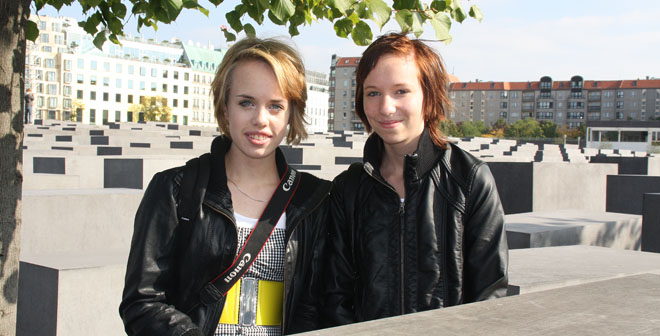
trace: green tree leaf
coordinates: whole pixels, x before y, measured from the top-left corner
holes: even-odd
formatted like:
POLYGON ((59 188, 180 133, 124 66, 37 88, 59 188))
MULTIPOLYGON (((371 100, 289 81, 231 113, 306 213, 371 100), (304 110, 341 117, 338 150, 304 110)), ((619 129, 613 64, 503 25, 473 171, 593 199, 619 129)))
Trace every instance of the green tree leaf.
POLYGON ((112 12, 119 18, 124 18, 127 12, 127 10, 126 6, 119 2, 116 2, 111 5, 112 12))
POLYGON ((408 10, 406 9, 402 9, 404 10, 399 10, 395 15, 395 19, 399 25, 401 29, 402 32, 405 33, 412 31, 412 27, 413 23, 412 13, 408 10))
POLYGON ((93 40, 93 44, 100 50, 102 50, 102 47, 106 40, 106 36, 104 31, 100 31, 102 32, 97 33, 94 39, 93 40))
POLYGON ((447 7, 447 2, 444 0, 436 0, 431 2, 430 7, 437 12, 443 12, 447 10, 448 6, 447 7))
POLYGON ((250 24, 248 23, 243 26, 243 29, 248 37, 256 37, 256 33, 255 28, 250 24))
POLYGON ((240 16, 242 16, 235 10, 233 10, 227 13, 226 12, 225 19, 226 17, 228 23, 234 31, 239 32, 243 30, 243 26, 240 20, 240 16))
POLYGON ((436 39, 449 43, 451 40, 451 36, 449 32, 451 25, 451 19, 443 12, 438 12, 432 17, 430 21, 433 28, 434 28, 436 39))
POLYGON ((482 21, 483 17, 483 15, 481 11, 476 5, 472 5, 470 8, 469 13, 470 17, 477 19, 480 23, 482 21))
POLYGON ((37 25, 34 21, 28 20, 26 23, 24 28, 26 39, 35 42, 37 38, 39 35, 39 30, 37 25))
POLYGON ((360 20, 355 26, 351 32, 351 36, 354 42, 358 45, 362 46, 366 46, 370 44, 373 38, 371 29, 368 24, 360 20))
POLYGON ((412 12, 412 31, 417 38, 419 38, 423 32, 423 22, 426 20, 420 12, 412 12))
POLYGON ((460 23, 464 21, 467 17, 467 16, 459 1, 457 0, 453 0, 450 7, 451 7, 451 15, 453 19, 460 23))
POLYGON ((271 3, 271 11, 275 17, 276 17, 282 22, 286 21, 289 17, 293 15, 295 11, 295 6, 291 0, 273 0, 271 3))
POLYGON ((376 15, 373 18, 374 22, 379 25, 379 28, 382 29, 385 24, 390 20, 392 10, 384 1, 380 0, 367 0, 363 2, 366 3, 371 11, 376 15))
POLYGON ((164 8, 168 15, 168 17, 171 21, 175 20, 178 16, 183 6, 183 1, 181 0, 161 0, 162 7, 164 8))
POLYGON ((348 11, 352 4, 350 0, 328 0, 328 2, 331 8, 336 9, 343 15, 347 15, 347 11, 348 11))
POLYGON ((349 36, 348 35, 352 33, 353 29, 353 21, 347 18, 345 18, 335 22, 334 27, 337 36, 345 38, 349 36))
POLYGON ((416 7, 417 0, 394 0, 392 9, 393 8, 396 10, 408 10, 415 9, 416 7))
POLYGON ((236 35, 232 33, 225 29, 222 30, 222 31, 225 37, 226 41, 231 42, 236 40, 236 35))

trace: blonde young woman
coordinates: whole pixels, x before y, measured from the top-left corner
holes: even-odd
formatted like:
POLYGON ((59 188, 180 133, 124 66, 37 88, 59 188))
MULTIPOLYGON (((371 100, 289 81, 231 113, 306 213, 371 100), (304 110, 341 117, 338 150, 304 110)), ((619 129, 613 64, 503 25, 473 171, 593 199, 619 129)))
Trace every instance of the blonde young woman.
POLYGON ((303 122, 306 94, 303 63, 296 51, 281 41, 250 38, 238 42, 227 51, 212 84, 216 120, 223 134, 214 139, 210 154, 211 172, 202 207, 197 219, 185 225, 178 224, 177 212, 183 168, 175 168, 156 174, 147 189, 137 213, 120 312, 128 335, 278 335, 315 329, 318 322, 319 261, 322 256, 325 234, 324 224, 330 183, 305 173, 298 173, 288 167, 279 145, 285 137, 288 143, 295 143, 306 137, 303 122), (283 214, 271 224, 275 226, 265 243, 257 248, 258 252, 245 256, 246 243, 266 208, 279 197, 279 187, 289 192, 294 176, 297 182, 292 198, 278 201, 289 204, 283 214), (230 278, 247 268, 227 293, 220 291, 209 283, 230 278))

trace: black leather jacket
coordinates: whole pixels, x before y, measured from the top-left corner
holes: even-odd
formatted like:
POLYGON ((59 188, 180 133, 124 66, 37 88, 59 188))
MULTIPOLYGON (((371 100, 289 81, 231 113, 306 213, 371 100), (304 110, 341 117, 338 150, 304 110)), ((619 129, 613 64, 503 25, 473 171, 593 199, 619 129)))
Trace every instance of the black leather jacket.
POLYGON ((382 140, 374 132, 367 141, 364 150, 364 165, 349 169, 335 178, 331 198, 331 221, 329 232, 327 269, 324 277, 325 297, 324 324, 330 326, 381 318, 499 297, 506 295, 508 254, 504 225, 504 215, 492 174, 484 163, 452 144, 448 144, 446 150, 435 146, 425 129, 414 154, 406 156, 404 168, 405 201, 402 205, 399 195, 378 172, 383 150, 382 140))
MULTIPOLYGON (((211 152, 211 174, 208 187, 198 219, 188 227, 180 226, 177 221, 176 204, 183 171, 182 167, 170 169, 156 174, 149 185, 137 212, 122 301, 119 310, 128 335, 212 335, 216 328, 224 305, 224 296, 215 292, 205 293, 218 300, 201 299, 200 292, 206 284, 231 265, 237 251, 237 234, 230 193, 227 187, 224 160, 225 154, 232 142, 221 135, 214 140, 211 152), (181 239, 188 234, 190 239, 181 239)), ((298 189, 286 211, 286 247, 284 269, 284 288, 283 333, 291 333, 315 329, 318 323, 319 271, 327 231, 325 224, 328 208, 328 199, 331 183, 302 172, 298 189)), ((280 176, 284 173, 286 162, 281 150, 277 149, 276 160, 280 176)))

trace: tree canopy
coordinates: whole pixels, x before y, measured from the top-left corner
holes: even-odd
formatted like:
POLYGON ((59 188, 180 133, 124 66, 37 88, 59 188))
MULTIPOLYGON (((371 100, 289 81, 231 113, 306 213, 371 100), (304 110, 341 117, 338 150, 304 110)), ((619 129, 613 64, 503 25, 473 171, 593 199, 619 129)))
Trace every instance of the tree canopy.
MULTIPOLYGON (((227 41, 234 41, 238 33, 243 32, 248 36, 256 36, 256 30, 252 22, 260 26, 267 20, 277 25, 288 26, 288 31, 291 36, 298 35, 300 26, 311 25, 314 21, 326 20, 333 22, 336 35, 343 38, 350 38, 358 45, 368 45, 373 39, 372 29, 367 22, 372 22, 381 29, 392 19, 396 21, 402 32, 412 32, 417 38, 424 32, 424 25, 430 23, 435 33, 436 39, 449 43, 451 39, 450 31, 452 20, 459 23, 470 17, 481 21, 483 15, 477 6, 473 5, 466 9, 462 6, 463 0, 394 0, 391 5, 382 0, 366 0, 362 1, 342 0, 243 0, 225 15, 229 27, 223 25, 219 27, 223 32, 227 41)), ((208 16, 210 10, 200 4, 198 0, 127 0, 130 4, 130 9, 119 0, 77 0, 88 18, 78 23, 86 32, 94 36, 94 44, 100 49, 107 39, 120 45, 118 37, 123 35, 126 22, 132 17, 136 17, 138 30, 145 26, 157 29, 159 23, 173 23, 184 9, 196 10, 208 16)), ((48 4, 59 10, 65 5, 72 5, 76 0, 33 0, 38 11, 48 4)), ((27 39, 35 41, 38 35, 38 28, 35 22, 28 22, 25 28, 27 39)), ((213 5, 219 6, 224 0, 207 0, 213 5)))

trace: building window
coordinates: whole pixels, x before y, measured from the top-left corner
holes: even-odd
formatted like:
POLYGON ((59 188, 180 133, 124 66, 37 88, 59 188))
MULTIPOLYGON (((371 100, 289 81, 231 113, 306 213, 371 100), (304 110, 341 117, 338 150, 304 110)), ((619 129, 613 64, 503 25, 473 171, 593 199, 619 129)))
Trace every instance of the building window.
POLYGON ((500 108, 508 108, 508 102, 500 102, 500 108))
POLYGON ((109 87, 109 78, 105 77, 103 79, 103 86, 108 87, 109 87))
POLYGON ((96 100, 96 92, 94 91, 90 91, 90 100, 96 100))
POLYGON ((90 124, 95 124, 96 114, 96 110, 94 109, 90 109, 90 124))
POLYGON ((105 92, 103 94, 103 101, 108 101, 109 99, 109 93, 105 92))
POLYGON ((624 107, 624 102, 622 101, 617 101, 617 103, 616 108, 619 109, 623 109, 624 107))
POLYGON ((178 107, 178 99, 173 99, 172 103, 173 107, 178 107))
POLYGON ((72 61, 70 60, 64 60, 64 70, 67 71, 71 71, 72 65, 72 61))
POLYGON ((84 59, 77 59, 77 68, 80 69, 84 69, 84 59))
POLYGON ((162 92, 167 92, 167 84, 162 84, 162 92))
POLYGON ((166 70, 163 70, 162 75, 163 78, 168 78, 168 70, 164 69, 166 70))
MULTIPOLYGON (((49 97, 48 100, 48 108, 56 108, 57 106, 57 98, 55 97, 49 97)), ((55 118, 50 118, 53 119, 55 118)))
POLYGON ((133 82, 132 80, 128 80, 128 89, 133 89, 133 82))
POLYGON ((122 64, 118 64, 120 63, 116 64, 116 73, 122 73, 122 64))
POLYGON ((146 76, 146 68, 144 67, 140 67, 139 72, 140 70, 140 76, 146 76))
POLYGON ((188 108, 188 100, 183 100, 183 108, 188 108))
POLYGON ((122 86, 122 80, 120 79, 116 79, 116 88, 121 88, 122 86))
POLYGON ((83 99, 83 90, 77 90, 77 93, 76 98, 79 99, 83 99))
POLYGON ((176 93, 174 94, 178 93, 178 85, 173 85, 173 93, 176 93))
POLYGON ((582 112, 567 112, 567 119, 584 119, 584 113, 582 112))
POLYGON ((104 62, 104 70, 105 72, 109 72, 110 70, 110 63, 108 62, 104 62))
POLYGON ((67 97, 71 95, 72 90, 71 86, 64 86, 63 88, 63 92, 64 96, 68 96, 67 97))
POLYGON ((153 77, 157 77, 157 69, 153 68, 151 68, 151 76, 153 77))
POLYGON ((133 65, 129 65, 128 68, 128 74, 134 74, 134 67, 133 65))
POLYGON ((97 83, 97 79, 95 75, 91 75, 93 76, 90 76, 90 85, 96 85, 97 83))
POLYGON ((132 104, 133 102, 133 95, 129 94, 128 96, 127 94, 127 102, 132 104))
POLYGON ((155 92, 157 88, 157 84, 153 82, 151 84, 151 91, 154 92, 155 92))
POLYGON ((568 109, 580 109, 584 108, 584 103, 582 102, 570 102, 569 100, 568 105, 568 109))
POLYGON ((548 109, 553 108, 553 102, 549 102, 546 101, 542 102, 537 102, 537 108, 540 109, 548 109))
POLYGON ((116 94, 115 99, 116 102, 121 102, 121 94, 116 94))
POLYGON ((140 90, 146 90, 146 86, 144 81, 140 81, 140 90))
POLYGON ((90 67, 92 70, 96 70, 97 68, 97 61, 93 60, 90 63, 90 67))
POLYGON ((624 96, 624 92, 622 90, 618 90, 620 91, 617 91, 617 98, 623 98, 624 96))
POLYGON ((571 92, 571 98, 582 98, 583 96, 582 97, 582 92, 580 91, 578 92, 571 92))
POLYGON ((185 81, 189 81, 189 73, 185 72, 187 73, 184 73, 184 79, 185 81))
POLYGON ((622 120, 623 118, 623 112, 616 112, 616 119, 618 120, 622 120))
POLYGON ((189 93, 189 88, 188 86, 184 86, 184 92, 182 93, 187 94, 189 93))
POLYGON ((179 71, 173 71, 173 79, 178 80, 179 77, 178 72, 179 71))
POLYGON ((500 113, 500 118, 502 118, 506 119, 507 117, 507 112, 503 111, 501 112, 500 113))

